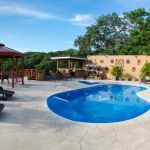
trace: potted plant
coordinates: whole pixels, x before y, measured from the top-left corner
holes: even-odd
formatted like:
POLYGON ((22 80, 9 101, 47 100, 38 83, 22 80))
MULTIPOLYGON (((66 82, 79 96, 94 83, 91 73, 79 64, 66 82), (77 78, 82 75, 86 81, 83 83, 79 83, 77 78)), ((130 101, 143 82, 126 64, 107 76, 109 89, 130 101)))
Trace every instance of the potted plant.
POLYGON ((110 71, 110 73, 112 76, 112 80, 115 80, 119 79, 119 76, 120 78, 122 74, 121 69, 119 66, 113 66, 110 71))

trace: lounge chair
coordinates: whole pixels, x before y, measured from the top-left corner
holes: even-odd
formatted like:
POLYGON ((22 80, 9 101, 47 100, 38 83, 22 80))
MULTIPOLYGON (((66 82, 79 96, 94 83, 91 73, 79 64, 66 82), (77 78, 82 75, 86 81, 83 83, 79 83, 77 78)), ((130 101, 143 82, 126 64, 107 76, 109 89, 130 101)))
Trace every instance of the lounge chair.
POLYGON ((15 93, 14 91, 6 90, 3 89, 3 87, 0 87, 0 94, 2 95, 1 99, 4 100, 8 98, 8 97, 12 97, 15 93))
POLYGON ((0 104, 0 113, 2 111, 5 105, 4 104, 0 104))
POLYGON ((146 77, 145 79, 141 79, 141 84, 142 82, 146 84, 146 83, 150 83, 150 77, 146 77))

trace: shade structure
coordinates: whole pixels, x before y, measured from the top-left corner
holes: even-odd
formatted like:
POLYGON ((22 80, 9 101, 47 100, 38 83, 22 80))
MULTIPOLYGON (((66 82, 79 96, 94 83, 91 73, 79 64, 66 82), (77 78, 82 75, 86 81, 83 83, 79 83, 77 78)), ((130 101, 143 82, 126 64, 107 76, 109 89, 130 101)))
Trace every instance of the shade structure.
POLYGON ((67 56, 63 56, 51 57, 51 61, 52 60, 57 62, 57 70, 59 70, 67 72, 69 75, 70 76, 78 77, 82 77, 83 75, 84 70, 83 69, 83 65, 87 60, 87 58, 78 56, 68 55, 67 56), (64 68, 60 68, 60 64, 62 64, 62 60, 63 61, 67 62, 65 69, 64 71, 64 68), (80 68, 78 68, 76 67, 80 66, 80 68), (78 63, 78 66, 77 65, 78 63))
POLYGON ((7 47, 3 44, 0 43, 0 58, 20 58, 24 56, 24 54, 20 52, 7 47))
POLYGON ((77 56, 69 55, 67 56, 63 56, 51 57, 51 60, 76 60, 87 61, 87 58, 77 56))
POLYGON ((18 69, 17 62, 20 57, 22 60, 22 74, 21 76, 22 80, 22 84, 24 84, 24 54, 20 52, 7 47, 3 44, 0 43, 0 52, 1 68, 1 81, 5 80, 3 79, 4 75, 4 70, 3 63, 4 59, 8 58, 12 60, 12 66, 11 70, 12 78, 12 87, 14 87, 15 83, 15 78, 17 83, 18 71, 17 73, 18 69))
POLYGON ((56 60, 57 62, 57 70, 59 67, 59 61, 63 60, 68 61, 68 68, 69 72, 71 68, 72 69, 71 65, 72 67, 72 62, 75 61, 81 62, 82 65, 83 63, 83 62, 87 61, 87 58, 76 56, 69 55, 67 56, 63 56, 51 57, 51 60, 56 60))

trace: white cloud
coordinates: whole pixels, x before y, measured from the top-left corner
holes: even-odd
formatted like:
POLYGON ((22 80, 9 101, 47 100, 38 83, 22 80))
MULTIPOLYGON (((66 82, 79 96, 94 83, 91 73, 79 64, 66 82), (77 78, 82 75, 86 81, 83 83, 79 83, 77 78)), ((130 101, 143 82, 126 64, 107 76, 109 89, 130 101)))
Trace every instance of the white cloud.
POLYGON ((84 15, 79 14, 75 15, 75 17, 69 20, 75 22, 80 22, 92 20, 90 19, 92 18, 91 15, 84 15))
POLYGON ((76 14, 73 18, 67 19, 75 25, 86 26, 87 26, 93 23, 93 19, 94 20, 92 16, 88 14, 76 14))
POLYGON ((0 15, 11 16, 20 16, 33 17, 39 19, 56 19, 56 16, 43 12, 32 9, 26 6, 14 4, 0 4, 0 15))
POLYGON ((48 13, 41 11, 36 10, 38 9, 33 8, 28 5, 21 4, 15 3, 5 3, 0 2, 0 16, 18 16, 27 17, 46 20, 50 20, 52 19, 65 22, 70 22, 74 25, 83 26, 87 26, 91 25, 94 21, 93 17, 91 15, 87 14, 76 14, 74 17, 70 18, 66 18, 60 17, 56 15, 54 15, 49 12, 48 13))

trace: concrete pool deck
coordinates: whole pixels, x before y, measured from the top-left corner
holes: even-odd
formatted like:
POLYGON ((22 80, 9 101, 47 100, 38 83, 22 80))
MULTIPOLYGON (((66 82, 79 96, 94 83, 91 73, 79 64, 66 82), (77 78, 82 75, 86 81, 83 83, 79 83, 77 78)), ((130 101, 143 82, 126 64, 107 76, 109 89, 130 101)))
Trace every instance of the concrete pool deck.
MULTIPOLYGON (((47 99, 49 96, 58 92, 84 87, 88 87, 89 86, 78 82, 78 80, 73 81, 51 82, 39 81, 25 81, 25 86, 18 85, 13 89, 17 93, 8 101, 0 101, 6 105, 2 113, 0 113, 0 150, 128 150, 150 150, 150 111, 134 119, 122 122, 117 123, 103 124, 97 124, 81 123, 68 120, 57 115, 48 109, 47 104, 47 99)), ((150 89, 139 93, 140 96, 149 100, 150 102, 150 89)), ((122 82, 124 83, 139 84, 139 82, 122 82)), ((4 87, 8 89, 12 89, 5 84, 4 87)), ((110 83, 113 81, 101 81, 110 83)))

